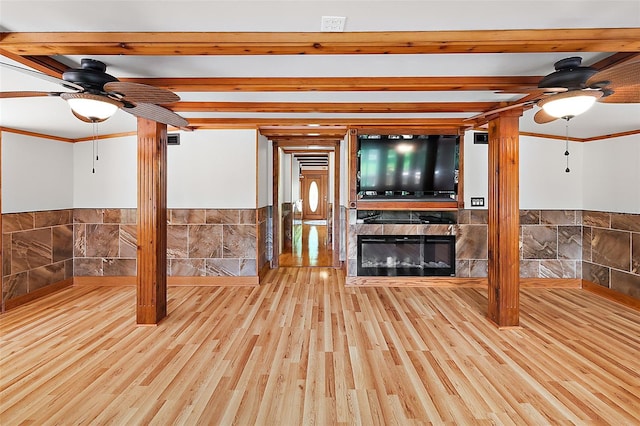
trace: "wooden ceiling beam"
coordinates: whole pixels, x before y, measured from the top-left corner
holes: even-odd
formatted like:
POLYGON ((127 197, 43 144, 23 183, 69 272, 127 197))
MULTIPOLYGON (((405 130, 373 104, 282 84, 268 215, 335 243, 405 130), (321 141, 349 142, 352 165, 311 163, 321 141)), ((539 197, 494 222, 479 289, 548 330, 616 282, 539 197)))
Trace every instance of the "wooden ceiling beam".
POLYGON ((406 76, 404 77, 262 77, 172 78, 120 78, 121 81, 145 84, 164 88, 177 92, 303 92, 310 91, 328 92, 394 91, 450 91, 454 90, 471 91, 501 91, 511 93, 523 93, 522 88, 536 87, 542 76, 470 76, 424 77, 406 76))
MULTIPOLYGON (((312 147, 336 148, 338 140, 334 139, 318 138, 308 138, 310 137, 302 138, 292 138, 278 137, 271 139, 275 142, 278 142, 278 146, 281 148, 296 148, 305 147, 310 152, 316 152, 316 150, 312 147)), ((323 152, 323 151, 317 149, 317 152, 323 152)))
MULTIPOLYGON (((213 129, 218 128, 227 129, 242 128, 240 129, 254 128, 258 128, 266 126, 306 126, 311 122, 322 125, 331 126, 333 125, 346 127, 351 126, 401 126, 424 127, 448 127, 452 128, 463 127, 471 127, 463 118, 387 118, 383 117, 377 118, 348 117, 342 118, 275 118, 253 117, 229 118, 189 117, 189 127, 196 128, 206 128, 213 129)), ((310 133, 314 133, 314 127, 308 127, 310 133)))
POLYGON ((250 112, 273 113, 408 113, 440 113, 463 112, 480 112, 488 110, 497 106, 496 102, 179 102, 168 106, 175 112, 250 112))
POLYGON ((411 54, 575 52, 583 51, 600 52, 640 52, 640 28, 581 28, 570 29, 493 30, 406 32, 354 32, 334 33, 312 32, 50 32, 0 33, 0 48, 21 56, 30 55, 243 55, 355 54, 411 54))

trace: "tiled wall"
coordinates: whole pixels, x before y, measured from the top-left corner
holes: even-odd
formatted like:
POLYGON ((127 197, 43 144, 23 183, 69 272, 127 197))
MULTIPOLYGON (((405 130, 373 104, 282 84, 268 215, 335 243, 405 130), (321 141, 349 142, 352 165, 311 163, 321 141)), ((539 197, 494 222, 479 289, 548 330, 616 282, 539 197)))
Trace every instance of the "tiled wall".
MULTIPOLYGON (((168 269, 168 276, 257 276, 257 258, 258 236, 256 232, 256 209, 170 209, 168 213, 167 245, 168 269)), ((136 276, 136 209, 74 209, 74 264, 75 276, 136 276)), ((266 227, 266 212, 261 209, 258 213, 262 219, 261 227, 266 227)))
POLYGON ((571 210, 522 210, 520 214, 521 233, 520 238, 520 276, 527 278, 582 278, 582 212, 571 210))
POLYGON ((137 215, 135 209, 74 209, 73 214, 73 238, 74 276, 136 276, 137 239, 137 215))
POLYGON ((22 213, 4 214, 2 218, 3 246, 2 287, 4 301, 25 295, 48 285, 73 277, 73 237, 72 210, 56 210, 22 213))
POLYGON ((584 279, 609 288, 624 294, 640 299, 640 215, 589 211, 584 211, 582 215, 583 235, 584 242, 582 250, 582 273, 584 279))
MULTIPOLYGON (((136 272, 136 209, 68 209, 62 210, 5 214, 2 223, 3 241, 2 290, 5 301, 74 276, 134 276, 136 272)), ((521 232, 521 276, 529 278, 582 278, 640 299, 640 215, 587 211, 524 210, 520 212, 521 232)), ((269 206, 259 209, 174 209, 169 211, 168 238, 168 275, 173 276, 254 276, 269 261, 272 248, 272 220, 269 206)), ((417 234, 456 235, 456 276, 461 277, 487 277, 487 210, 462 210, 458 212, 456 225, 381 225, 356 223, 356 211, 342 208, 341 215, 348 219, 347 253, 341 247, 341 258, 347 260, 348 275, 356 275, 356 234, 417 234)))
POLYGON ((272 217, 272 207, 264 207, 257 210, 257 232, 258 230, 257 240, 258 255, 257 262, 257 271, 260 271, 267 263, 271 259, 272 247, 273 242, 271 237, 272 233, 271 223, 272 217))

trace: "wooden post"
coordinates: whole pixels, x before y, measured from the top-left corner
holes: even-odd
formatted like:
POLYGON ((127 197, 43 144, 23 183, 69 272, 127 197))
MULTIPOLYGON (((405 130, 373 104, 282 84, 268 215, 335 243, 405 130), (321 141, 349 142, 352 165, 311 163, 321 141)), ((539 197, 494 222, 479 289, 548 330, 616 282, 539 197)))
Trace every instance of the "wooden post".
POLYGON ((3 296, 4 292, 4 282, 3 277, 4 267, 3 269, 4 261, 4 255, 3 250, 4 244, 2 226, 2 211, 1 207, 2 203, 2 193, 1 189, 2 185, 2 170, 1 166, 2 138, 2 131, 0 128, 0 313, 5 311, 5 309, 3 296))
POLYGON ((273 180, 272 187, 273 198, 272 219, 272 251, 271 268, 275 269, 279 267, 280 241, 280 216, 279 206, 280 202, 278 189, 280 184, 279 179, 280 175, 279 146, 277 141, 272 141, 273 180))
POLYGON ((489 156, 488 233, 488 318, 500 327, 519 326, 519 118, 522 113, 521 108, 504 112, 489 122, 489 156))
POLYGON ((334 177, 333 216, 332 223, 333 227, 332 252, 333 257, 332 264, 334 268, 340 268, 340 248, 342 236, 340 234, 341 225, 340 220, 341 207, 340 202, 340 194, 341 164, 340 160, 341 152, 341 143, 339 141, 334 144, 334 177))
POLYGON ((137 231, 137 325, 156 325, 167 313, 167 185, 167 129, 166 125, 138 117, 138 188, 137 231))

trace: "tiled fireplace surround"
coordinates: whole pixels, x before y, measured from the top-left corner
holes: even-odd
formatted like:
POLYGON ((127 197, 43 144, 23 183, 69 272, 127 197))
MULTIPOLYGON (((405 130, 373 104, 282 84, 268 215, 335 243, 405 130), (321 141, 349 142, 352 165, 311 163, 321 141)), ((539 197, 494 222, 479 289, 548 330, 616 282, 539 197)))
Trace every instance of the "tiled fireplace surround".
MULTIPOLYGON (((3 272, 2 289, 5 302, 74 277, 103 276, 136 276, 136 209, 69 209, 63 210, 3 214, 3 272)), ((627 295, 640 299, 640 215, 589 211, 560 210, 528 210, 520 212, 521 232, 521 276, 525 278, 582 278, 627 295)), ((169 277, 214 276, 255 276, 268 261, 268 207, 256 210, 174 209, 169 210, 168 239, 168 273, 169 277)), ((355 234, 456 234, 457 277, 487 277, 487 210, 460 210, 455 225, 387 225, 355 224, 355 210, 350 210, 349 218, 348 274, 356 270, 355 234)))

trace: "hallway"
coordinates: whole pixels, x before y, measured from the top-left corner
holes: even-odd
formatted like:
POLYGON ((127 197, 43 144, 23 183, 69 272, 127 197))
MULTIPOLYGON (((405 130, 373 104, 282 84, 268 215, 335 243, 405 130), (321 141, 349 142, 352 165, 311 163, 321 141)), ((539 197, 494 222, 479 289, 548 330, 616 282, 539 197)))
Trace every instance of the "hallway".
POLYGON ((305 221, 296 220, 292 227, 292 241, 291 248, 285 247, 279 258, 279 265, 285 267, 302 266, 325 267, 330 267, 332 264, 332 253, 331 246, 328 242, 327 228, 326 221, 303 220, 305 221))

